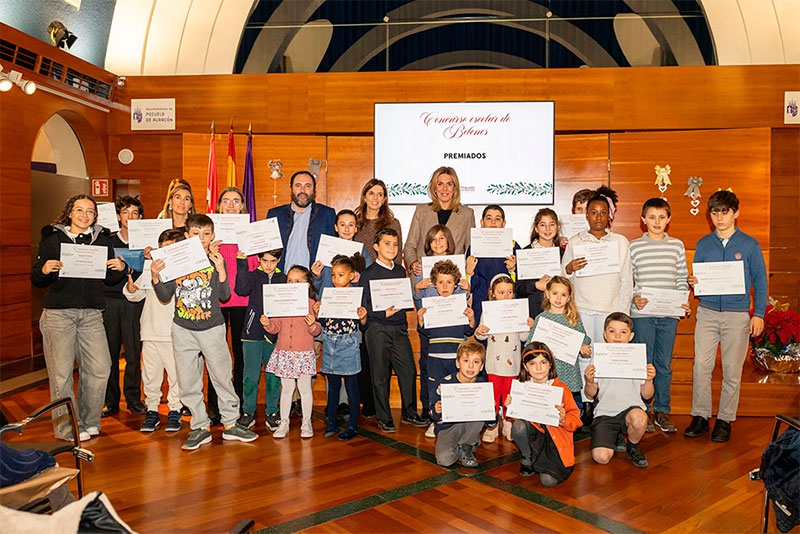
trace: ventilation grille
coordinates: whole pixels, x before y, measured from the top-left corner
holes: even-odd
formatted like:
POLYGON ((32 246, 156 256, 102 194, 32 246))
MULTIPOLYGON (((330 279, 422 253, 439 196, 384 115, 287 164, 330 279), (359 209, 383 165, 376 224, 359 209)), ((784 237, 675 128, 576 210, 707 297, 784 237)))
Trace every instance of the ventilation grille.
POLYGON ((68 68, 52 59, 21 47, 9 41, 0 39, 0 60, 5 61, 73 87, 90 94, 95 95, 106 100, 111 100, 113 86, 72 68, 68 68))

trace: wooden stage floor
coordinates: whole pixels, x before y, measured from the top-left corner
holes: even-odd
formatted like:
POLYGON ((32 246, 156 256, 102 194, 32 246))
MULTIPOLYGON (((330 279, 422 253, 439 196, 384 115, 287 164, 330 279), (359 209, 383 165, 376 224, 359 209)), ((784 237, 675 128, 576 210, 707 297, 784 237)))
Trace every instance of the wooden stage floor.
MULTIPOLYGON (((571 479, 554 488, 544 488, 536 477, 524 478, 519 475, 519 455, 513 443, 502 440, 477 448, 478 470, 437 467, 433 455, 435 440, 423 437, 424 430, 402 425, 396 409, 397 434, 380 434, 374 420, 361 420, 360 436, 346 443, 325 437, 321 412, 325 392, 322 380, 315 380, 315 436, 305 441, 299 437, 299 419, 293 418, 289 437, 275 441, 264 425, 263 406, 259 406, 256 429, 261 438, 250 444, 221 441, 221 427, 213 428, 214 442, 189 453, 179 449, 189 429, 167 435, 162 427, 149 435, 137 431, 142 418, 123 410, 118 416, 103 420, 102 434, 84 445, 96 454, 95 463, 84 467, 86 488, 105 492, 122 518, 140 532, 225 532, 243 518, 254 519, 258 531, 275 532, 758 532, 764 484, 748 480, 748 472, 759 466, 761 454, 769 440, 775 419, 750 417, 735 421, 731 443, 712 443, 708 437, 689 440, 681 434, 690 416, 674 416, 679 434, 648 433, 642 443, 651 467, 638 469, 620 452, 606 467, 592 463, 588 438, 576 443, 577 465, 571 479)), ((46 384, 3 398, 2 408, 13 422, 50 400, 46 384)), ((33 441, 52 432, 49 420, 23 437, 33 441)))

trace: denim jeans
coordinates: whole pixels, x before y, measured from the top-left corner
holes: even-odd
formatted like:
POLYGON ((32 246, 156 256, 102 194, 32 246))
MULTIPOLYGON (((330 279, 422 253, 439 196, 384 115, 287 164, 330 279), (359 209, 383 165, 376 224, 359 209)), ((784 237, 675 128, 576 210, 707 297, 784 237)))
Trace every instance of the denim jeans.
POLYGON ((671 367, 672 355, 678 322, 678 318, 668 317, 634 317, 634 342, 646 344, 647 363, 655 365, 656 373, 654 380, 654 393, 653 410, 661 412, 670 413, 670 387, 672 374, 671 367))
MULTIPOLYGON (((101 414, 108 380, 110 373, 111 363, 103 320, 102 311, 98 309, 43 309, 40 321, 40 328, 43 338, 43 346, 50 387, 51 401, 65 397, 71 397, 76 408, 79 430, 84 431, 91 427, 100 428, 101 414), (76 361, 79 368, 78 391, 77 403, 75 404, 73 370, 76 361)), ((53 412, 53 421, 56 438, 69 439, 72 434, 66 409, 61 408, 53 412)))

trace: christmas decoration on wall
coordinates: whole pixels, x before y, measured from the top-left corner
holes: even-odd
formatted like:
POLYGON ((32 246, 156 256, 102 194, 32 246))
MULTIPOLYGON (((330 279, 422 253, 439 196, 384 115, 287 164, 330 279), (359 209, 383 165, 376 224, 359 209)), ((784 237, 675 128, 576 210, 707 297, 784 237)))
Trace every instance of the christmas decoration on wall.
POLYGON ((692 177, 690 176, 687 181, 688 187, 684 195, 691 198, 690 202, 691 206, 690 213, 695 217, 699 212, 699 207, 701 194, 699 188, 703 183, 703 179, 700 177, 692 177))

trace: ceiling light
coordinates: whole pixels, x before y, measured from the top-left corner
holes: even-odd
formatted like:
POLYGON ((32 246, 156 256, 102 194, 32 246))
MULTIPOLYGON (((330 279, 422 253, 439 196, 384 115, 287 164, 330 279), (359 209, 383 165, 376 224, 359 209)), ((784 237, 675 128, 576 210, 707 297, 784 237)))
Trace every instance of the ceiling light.
POLYGON ((2 74, 2 66, 0 66, 0 91, 7 92, 15 85, 19 86, 24 93, 31 96, 36 90, 36 83, 30 80, 24 80, 20 72, 13 70, 6 74, 2 74))
POLYGON ((72 46, 78 38, 77 36, 68 30, 62 22, 56 20, 51 22, 48 28, 48 32, 52 43, 59 48, 71 48, 72 46))

